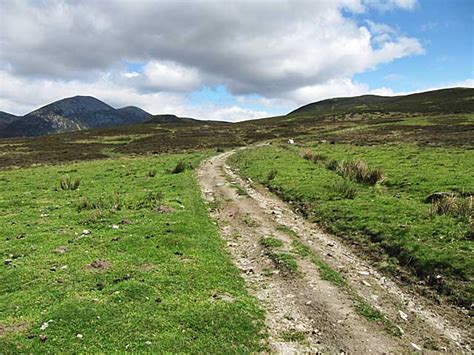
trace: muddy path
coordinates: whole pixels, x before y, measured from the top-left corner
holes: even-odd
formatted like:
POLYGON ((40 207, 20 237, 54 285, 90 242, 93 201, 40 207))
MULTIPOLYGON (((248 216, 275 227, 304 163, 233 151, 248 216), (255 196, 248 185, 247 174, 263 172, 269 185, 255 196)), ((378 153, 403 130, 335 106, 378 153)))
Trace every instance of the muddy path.
POLYGON ((281 353, 308 352, 351 353, 402 353, 422 351, 470 352, 469 317, 455 309, 434 304, 404 290, 358 257, 335 237, 322 232, 318 227, 293 212, 290 206, 263 188, 239 177, 226 163, 232 151, 212 157, 201 165, 198 172, 198 178, 205 198, 212 205, 212 216, 217 221, 221 235, 226 241, 234 262, 240 270, 250 293, 256 297, 266 311, 266 324, 269 335, 269 344, 273 351, 281 353), (290 272, 282 267, 262 243, 262 239, 269 236, 279 240, 278 252, 292 254, 297 264, 297 272, 290 272), (326 264, 341 275, 345 281, 344 287, 321 276, 321 268, 315 258, 326 264), (296 241, 310 249, 314 258, 295 253, 296 241), (376 310, 383 320, 373 314, 370 310, 376 310))

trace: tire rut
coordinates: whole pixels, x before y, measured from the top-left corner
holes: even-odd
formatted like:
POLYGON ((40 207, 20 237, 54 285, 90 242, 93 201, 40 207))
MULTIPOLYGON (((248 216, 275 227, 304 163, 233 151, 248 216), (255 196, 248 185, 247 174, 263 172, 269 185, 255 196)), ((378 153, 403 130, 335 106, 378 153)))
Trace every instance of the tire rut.
POLYGON ((468 328, 460 330, 454 325, 460 316, 455 310, 433 309, 430 305, 403 291, 392 281, 382 275, 356 256, 335 238, 319 230, 317 226, 308 222, 302 217, 295 214, 288 205, 267 191, 241 179, 226 163, 227 158, 235 152, 231 151, 213 157, 201 164, 197 174, 205 199, 213 205, 212 216, 218 223, 221 235, 226 241, 233 260, 245 280, 250 293, 258 299, 266 311, 266 325, 269 335, 269 344, 273 352, 284 353, 317 352, 360 353, 401 353, 433 350, 454 352, 469 351, 468 328), (322 279, 318 267, 309 260, 295 253, 292 247, 295 238, 308 247, 320 258, 343 276, 352 291, 348 292, 328 281, 322 279), (298 272, 292 273, 282 267, 270 257, 267 247, 262 246, 261 239, 270 235, 282 242, 281 251, 291 254, 297 262, 298 272), (383 313, 387 320, 401 331, 402 336, 395 336, 388 333, 382 324, 370 321, 356 312, 354 294, 375 309, 383 313), (438 315, 440 311, 448 314, 450 321, 438 315))

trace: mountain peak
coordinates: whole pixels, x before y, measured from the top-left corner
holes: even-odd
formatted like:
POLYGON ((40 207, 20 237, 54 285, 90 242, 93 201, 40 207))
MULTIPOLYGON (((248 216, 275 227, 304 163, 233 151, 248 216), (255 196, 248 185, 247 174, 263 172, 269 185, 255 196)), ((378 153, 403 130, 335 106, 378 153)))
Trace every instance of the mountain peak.
POLYGON ((40 115, 59 115, 65 117, 69 117, 89 112, 103 111, 114 110, 114 108, 110 106, 96 98, 91 96, 81 96, 77 96, 69 97, 54 102, 38 109, 27 115, 37 116, 40 115))

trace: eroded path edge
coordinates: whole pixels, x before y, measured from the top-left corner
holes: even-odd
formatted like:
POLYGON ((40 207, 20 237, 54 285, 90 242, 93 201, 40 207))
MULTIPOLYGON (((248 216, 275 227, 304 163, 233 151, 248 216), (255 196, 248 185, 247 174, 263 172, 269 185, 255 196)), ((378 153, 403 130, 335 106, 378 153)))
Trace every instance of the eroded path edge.
POLYGON ((316 226, 293 212, 291 207, 261 187, 241 178, 225 162, 236 151, 231 151, 213 157, 202 163, 198 171, 198 177, 205 199, 211 204, 212 216, 218 223, 221 235, 225 239, 234 262, 241 271, 250 293, 258 298, 267 313, 266 321, 270 345, 274 351, 282 353, 308 351, 371 352, 380 353, 424 350, 453 351, 470 351, 468 329, 463 329, 463 315, 453 310, 435 306, 415 295, 406 293, 394 282, 380 273, 354 254, 335 237, 323 232, 316 226), (291 256, 296 263, 297 271, 292 273, 278 258, 279 254, 291 256), (328 265, 337 275, 343 275, 343 285, 324 275, 324 265, 328 265), (280 241, 281 245, 274 250, 261 241, 269 236, 280 241))

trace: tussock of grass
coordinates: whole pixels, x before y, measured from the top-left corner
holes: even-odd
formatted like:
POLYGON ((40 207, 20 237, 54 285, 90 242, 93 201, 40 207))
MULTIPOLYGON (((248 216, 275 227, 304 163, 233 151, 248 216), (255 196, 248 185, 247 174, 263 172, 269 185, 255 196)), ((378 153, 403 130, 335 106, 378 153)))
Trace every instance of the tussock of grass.
POLYGON ((312 159, 313 162, 316 163, 323 161, 326 161, 328 159, 327 156, 321 153, 314 153, 312 159))
POLYGON ((314 155, 312 151, 309 149, 305 149, 301 154, 302 158, 308 160, 313 160, 314 155))
POLYGON ((171 171, 172 174, 178 174, 184 172, 186 169, 186 163, 183 161, 179 161, 171 171))
POLYGON ((80 184, 80 178, 72 178, 68 175, 64 175, 66 176, 62 176, 60 180, 59 185, 62 190, 75 190, 79 188, 80 184))
POLYGON ((340 197, 348 199, 353 199, 357 195, 357 191, 356 189, 352 184, 347 181, 341 181, 339 182, 334 184, 334 190, 340 197))
POLYGON ((92 200, 86 196, 82 196, 79 201, 78 206, 78 211, 80 212, 84 210, 106 210, 112 212, 120 211, 124 206, 123 197, 117 193, 113 193, 106 196, 102 196, 96 199, 92 200))
POLYGON ((326 162, 325 166, 328 170, 335 171, 338 169, 339 165, 338 161, 334 159, 331 159, 326 162))
POLYGON ((275 169, 271 169, 267 174, 266 178, 267 182, 269 182, 273 180, 274 180, 278 173, 279 172, 275 169))
POLYGON ((336 172, 345 178, 353 180, 359 183, 374 185, 384 180, 384 174, 382 169, 378 168, 374 169, 370 169, 368 165, 365 161, 361 160, 357 160, 351 161, 344 160, 339 163, 336 169, 336 172))
POLYGON ((433 201, 430 210, 431 214, 444 215, 450 215, 459 218, 465 219, 471 221, 474 217, 474 196, 464 197, 460 197, 453 195, 450 196, 445 196, 440 199, 433 201))

